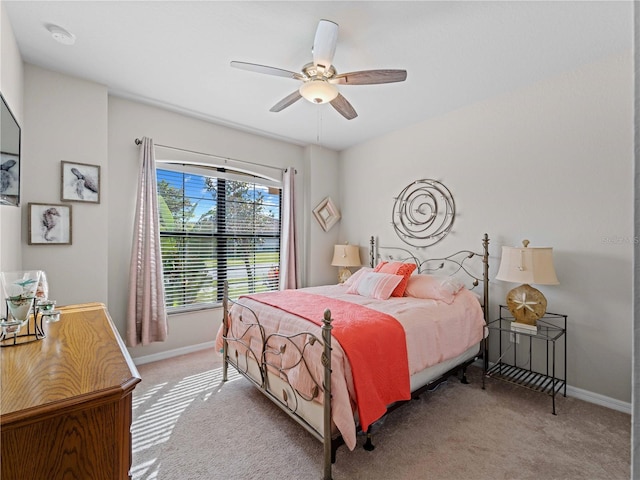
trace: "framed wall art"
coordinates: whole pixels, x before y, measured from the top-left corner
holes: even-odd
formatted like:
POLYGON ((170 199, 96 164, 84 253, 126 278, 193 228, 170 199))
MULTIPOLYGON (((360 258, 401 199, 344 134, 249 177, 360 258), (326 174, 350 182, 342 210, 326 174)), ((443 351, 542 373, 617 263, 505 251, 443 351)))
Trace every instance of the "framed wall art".
POLYGON ((61 201, 71 201, 95 203, 100 203, 100 166, 87 164, 61 161, 61 201))
POLYGON ((0 93, 0 205, 20 206, 20 161, 21 139, 21 129, 2 95, 0 93))
POLYGON ((29 228, 28 237, 28 245, 72 245, 72 207, 69 205, 51 204, 35 203, 28 203, 28 224, 29 228))
POLYGON ((0 152, 0 204, 7 205, 19 206, 20 169, 20 159, 19 155, 0 152))
POLYGON ((313 213, 318 222, 325 232, 330 230, 338 221, 341 217, 337 208, 329 196, 322 200, 313 211, 313 213))

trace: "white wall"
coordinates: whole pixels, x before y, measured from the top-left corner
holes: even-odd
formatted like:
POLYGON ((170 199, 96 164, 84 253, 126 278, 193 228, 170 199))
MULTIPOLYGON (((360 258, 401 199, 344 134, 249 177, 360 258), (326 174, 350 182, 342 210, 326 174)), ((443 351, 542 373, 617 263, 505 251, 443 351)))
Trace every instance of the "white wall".
MULTIPOLYGON (((313 215, 309 214, 306 218, 305 230, 308 240, 303 247, 306 260, 307 270, 304 274, 303 286, 315 286, 336 283, 338 268, 330 266, 333 255, 333 248, 336 243, 343 243, 347 240, 340 238, 340 231, 341 221, 327 232, 323 230, 313 215)), ((308 186, 305 191, 304 201, 302 207, 305 212, 312 212, 321 201, 329 196, 340 211, 340 196, 338 180, 338 153, 318 146, 310 146, 305 149, 305 177, 304 184, 308 186)))
POLYGON ((43 269, 47 275, 50 297, 62 305, 90 302, 107 302, 108 293, 107 284, 108 265, 107 250, 109 231, 107 220, 109 201, 109 169, 107 163, 107 88, 101 85, 70 77, 31 65, 25 64, 25 119, 23 133, 23 202, 22 243, 23 269, 43 269), (61 204, 61 164, 62 160, 101 166, 101 203, 64 202, 72 208, 72 245, 27 245, 28 224, 27 202, 61 204))
MULTIPOLYGON (((23 62, 16 43, 12 28, 5 10, 4 3, 0 2, 0 91, 24 132, 23 117, 23 62)), ((0 271, 14 271, 22 268, 21 234, 21 214, 22 208, 11 206, 0 206, 0 271)), ((25 185, 24 174, 21 174, 21 185, 25 185)))
MULTIPOLYGON (((440 180, 452 191, 458 209, 452 234, 423 254, 438 254, 476 246, 479 251, 481 235, 487 231, 491 240, 491 278, 495 277, 502 245, 518 245, 526 237, 533 246, 552 246, 560 286, 539 286, 548 299, 548 311, 568 314, 568 384, 624 402, 631 401, 631 357, 633 229, 633 65, 629 52, 488 100, 377 139, 342 152, 340 169, 343 215, 341 235, 364 244, 369 234, 377 234, 383 244, 402 245, 390 224, 393 199, 408 183, 423 178, 440 180)), ((503 303, 507 290, 516 286, 493 280, 491 314, 495 318, 498 303, 503 303)))

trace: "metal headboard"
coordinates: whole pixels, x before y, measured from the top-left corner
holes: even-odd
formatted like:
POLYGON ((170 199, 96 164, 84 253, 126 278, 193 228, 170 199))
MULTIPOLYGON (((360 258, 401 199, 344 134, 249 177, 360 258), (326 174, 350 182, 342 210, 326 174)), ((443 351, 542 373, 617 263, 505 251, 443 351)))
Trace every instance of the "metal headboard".
POLYGON ((488 321, 489 299, 489 253, 488 249, 489 243, 488 234, 485 233, 482 239, 482 253, 471 250, 461 250, 444 257, 421 260, 418 256, 409 250, 401 247, 388 247, 379 245, 374 236, 370 237, 370 264, 372 268, 380 261, 396 261, 416 264, 418 273, 462 277, 470 290, 477 289, 482 282, 483 309, 486 322, 488 321))

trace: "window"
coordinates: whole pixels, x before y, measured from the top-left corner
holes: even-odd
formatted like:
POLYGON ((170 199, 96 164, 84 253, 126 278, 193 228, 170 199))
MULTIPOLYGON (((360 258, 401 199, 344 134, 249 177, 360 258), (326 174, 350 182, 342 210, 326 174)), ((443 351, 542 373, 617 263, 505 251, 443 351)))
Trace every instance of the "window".
POLYGON ((210 307, 222 301, 224 280, 228 280, 230 297, 235 298, 244 294, 278 289, 279 273, 281 190, 279 184, 242 173, 180 165, 163 165, 157 172, 161 246, 167 310, 171 312, 210 307))

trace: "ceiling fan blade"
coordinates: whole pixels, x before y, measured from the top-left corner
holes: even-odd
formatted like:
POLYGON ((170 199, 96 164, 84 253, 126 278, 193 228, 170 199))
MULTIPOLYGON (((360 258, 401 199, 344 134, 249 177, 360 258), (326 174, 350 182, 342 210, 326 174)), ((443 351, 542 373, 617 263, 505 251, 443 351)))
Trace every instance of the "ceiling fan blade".
POLYGON ((286 97, 273 106, 270 110, 272 112, 278 112, 291 105, 297 101, 302 97, 297 89, 296 91, 286 97))
POLYGON ((390 70, 381 69, 379 70, 373 70, 350 72, 337 75, 330 79, 330 83, 335 83, 339 84, 352 85, 382 84, 387 83, 401 82, 406 80, 407 74, 406 70, 390 70))
POLYGON ((332 64, 337 42, 338 32, 338 24, 331 21, 322 19, 319 23, 316 32, 312 49, 313 59, 314 66, 322 66, 327 71, 332 64))
POLYGON ((302 74, 286 70, 273 67, 250 63, 235 61, 230 62, 231 67, 232 67, 250 71, 265 74, 278 76, 287 78, 291 78, 301 80, 305 78, 302 74))
POLYGON ((352 105, 339 93, 338 96, 333 100, 330 103, 336 110, 348 120, 355 119, 358 115, 352 105))

